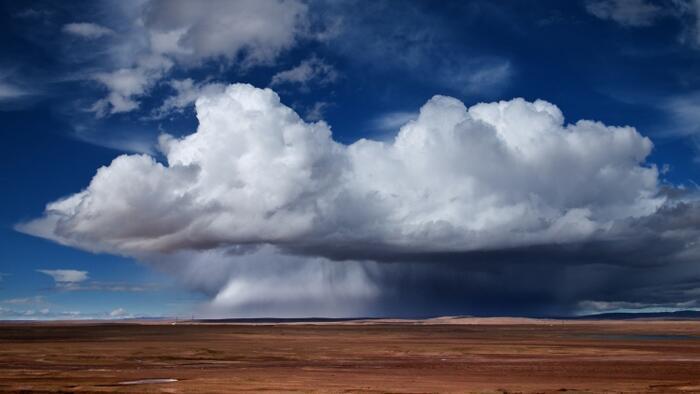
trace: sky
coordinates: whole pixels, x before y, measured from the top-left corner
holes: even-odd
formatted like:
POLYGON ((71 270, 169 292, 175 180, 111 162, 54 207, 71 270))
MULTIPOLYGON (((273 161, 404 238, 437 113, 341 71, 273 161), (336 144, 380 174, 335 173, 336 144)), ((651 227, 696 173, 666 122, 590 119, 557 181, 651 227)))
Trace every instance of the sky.
POLYGON ((0 319, 104 319, 138 317, 420 317, 444 315, 570 316, 615 311, 668 311, 700 308, 700 74, 700 0, 465 1, 131 0, 58 2, 42 1, 0 1, 0 319))

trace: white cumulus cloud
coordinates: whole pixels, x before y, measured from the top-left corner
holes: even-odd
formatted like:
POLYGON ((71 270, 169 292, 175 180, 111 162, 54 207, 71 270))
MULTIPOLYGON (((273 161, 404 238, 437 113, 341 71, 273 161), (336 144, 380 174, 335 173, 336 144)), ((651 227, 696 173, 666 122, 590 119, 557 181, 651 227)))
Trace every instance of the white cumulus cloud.
POLYGON ((128 312, 123 308, 116 308, 109 313, 109 317, 114 318, 121 318, 129 316, 128 312))
POLYGON ((630 127, 614 127, 586 120, 567 125, 559 108, 545 101, 528 102, 522 99, 480 104, 468 108, 457 99, 436 95, 421 108, 418 117, 403 126, 392 142, 360 140, 348 146, 335 142, 326 122, 306 123, 271 90, 238 84, 200 97, 195 104, 199 125, 195 133, 179 139, 164 135, 160 144, 166 160, 162 163, 147 155, 123 155, 99 170, 85 190, 49 204, 42 218, 18 225, 19 230, 85 249, 140 256, 149 254, 262 244, 319 255, 352 255, 353 251, 370 249, 385 253, 458 251, 580 241, 605 234, 616 220, 649 215, 659 207, 657 168, 643 164, 653 144, 630 127))

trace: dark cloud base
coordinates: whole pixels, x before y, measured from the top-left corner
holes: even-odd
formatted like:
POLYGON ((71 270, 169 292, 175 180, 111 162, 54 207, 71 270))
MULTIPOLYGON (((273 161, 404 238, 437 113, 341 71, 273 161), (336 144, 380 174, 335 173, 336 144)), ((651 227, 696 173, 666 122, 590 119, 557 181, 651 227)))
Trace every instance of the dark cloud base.
POLYGON ((700 233, 700 202, 671 202, 652 215, 616 224, 610 231, 614 236, 610 239, 578 243, 556 244, 470 252, 438 253, 418 253, 390 251, 378 245, 357 246, 353 248, 312 246, 289 248, 289 252, 312 256, 322 255, 341 264, 345 260, 370 260, 382 262, 370 271, 371 278, 384 290, 372 313, 381 316, 409 316, 413 317, 463 314, 486 315, 564 316, 584 310, 586 301, 606 302, 611 308, 629 306, 641 309, 646 307, 663 308, 692 308, 697 306, 696 298, 700 295, 700 268, 697 264, 700 253, 696 244, 700 233))

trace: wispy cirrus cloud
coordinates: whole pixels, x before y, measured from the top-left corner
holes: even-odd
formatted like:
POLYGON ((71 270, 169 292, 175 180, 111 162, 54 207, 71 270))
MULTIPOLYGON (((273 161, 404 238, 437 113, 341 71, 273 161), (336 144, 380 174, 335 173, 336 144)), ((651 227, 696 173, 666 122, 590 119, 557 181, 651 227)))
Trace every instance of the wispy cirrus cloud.
POLYGON ((0 303, 4 304, 15 305, 39 304, 47 304, 48 302, 44 296, 36 295, 38 296, 14 298, 1 300, 0 299, 0 303))
POLYGON ((31 94, 28 90, 24 89, 5 81, 0 81, 0 101, 7 101, 11 100, 25 97, 31 94))
POLYGON ((26 81, 26 78, 18 74, 17 67, 0 69, 0 110, 4 107, 14 108, 15 107, 34 100, 40 95, 39 90, 30 83, 26 81))
POLYGON ((68 269, 56 269, 52 270, 42 269, 36 271, 51 276, 54 280, 55 285, 57 290, 66 291, 98 291, 121 292, 135 292, 152 291, 159 288, 156 284, 133 284, 122 282, 110 282, 89 280, 88 272, 84 271, 68 269))
POLYGON ((303 90, 308 90, 312 84, 322 86, 327 85, 336 81, 339 77, 338 71, 331 65, 316 56, 313 56, 308 59, 303 60, 300 64, 290 69, 284 70, 277 73, 271 78, 270 87, 278 87, 286 85, 297 85, 303 90))
MULTIPOLYGON (((227 63, 247 67, 274 62, 280 53, 294 46, 299 38, 306 35, 308 24, 307 20, 308 4, 298 0, 288 0, 269 2, 247 0, 231 2, 203 1, 196 4, 186 1, 153 1, 129 3, 114 9, 121 12, 127 32, 121 42, 111 44, 111 50, 123 66, 112 67, 88 76, 104 86, 108 92, 106 96, 95 103, 91 109, 99 116, 133 111, 139 108, 141 99, 176 65, 182 68, 195 68, 207 61, 225 59, 227 63), (126 51, 131 62, 123 62, 126 51), (133 40, 134 36, 142 39, 133 40)), ((81 26, 71 28, 77 33, 93 36, 98 33, 105 34, 105 30, 92 26, 81 26)))
POLYGON ((77 283, 82 282, 88 279, 88 272, 84 271, 69 269, 40 269, 36 271, 45 274, 53 278, 56 284, 60 286, 65 286, 77 283))
POLYGON ((80 23, 71 23, 67 24, 62 27, 62 31, 65 33, 86 39, 97 39, 106 36, 111 35, 115 33, 112 29, 93 23, 82 22, 80 23))
POLYGON ((645 0, 595 0, 586 2, 586 10, 591 14, 601 19, 614 21, 624 26, 634 27, 649 26, 666 14, 663 8, 651 1, 645 0))
POLYGON ((171 80, 168 84, 175 92, 175 94, 166 98, 161 105, 152 112, 151 116, 156 119, 160 119, 183 112, 187 108, 191 107, 199 96, 207 95, 223 91, 226 88, 224 84, 212 82, 197 82, 190 78, 179 80, 171 80))
POLYGON ((643 28, 655 25, 666 18, 674 18, 682 27, 680 36, 678 37, 681 42, 687 43, 696 48, 700 45, 700 2, 696 0, 663 0, 659 1, 645 0, 588 0, 585 5, 586 10, 592 15, 603 20, 608 20, 627 28, 643 28))
POLYGON ((660 108, 668 114, 671 121, 669 125, 670 127, 668 132, 675 135, 695 135, 700 134, 700 92, 693 92, 688 94, 675 96, 670 97, 660 102, 660 108))
POLYGON ((161 288, 159 285, 148 283, 134 284, 123 282, 88 281, 83 283, 62 288, 62 290, 77 291, 95 291, 118 292, 140 292, 155 291, 161 288))

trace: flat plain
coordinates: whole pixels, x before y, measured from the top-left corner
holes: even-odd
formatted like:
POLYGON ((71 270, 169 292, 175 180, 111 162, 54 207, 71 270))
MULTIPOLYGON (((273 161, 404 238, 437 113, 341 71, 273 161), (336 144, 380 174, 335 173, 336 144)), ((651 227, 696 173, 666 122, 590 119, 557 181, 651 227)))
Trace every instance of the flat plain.
POLYGON ((253 392, 383 392, 408 393, 443 392, 521 392, 525 393, 574 392, 700 392, 700 321, 575 321, 561 320, 443 318, 422 321, 392 320, 281 324, 211 324, 159 322, 106 323, 98 322, 0 323, 0 392, 154 392, 177 393, 253 392))

